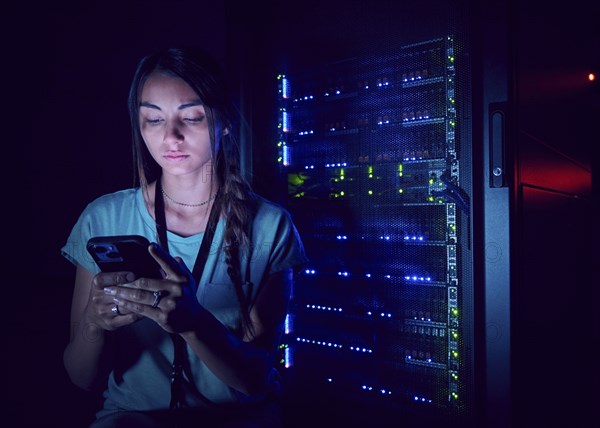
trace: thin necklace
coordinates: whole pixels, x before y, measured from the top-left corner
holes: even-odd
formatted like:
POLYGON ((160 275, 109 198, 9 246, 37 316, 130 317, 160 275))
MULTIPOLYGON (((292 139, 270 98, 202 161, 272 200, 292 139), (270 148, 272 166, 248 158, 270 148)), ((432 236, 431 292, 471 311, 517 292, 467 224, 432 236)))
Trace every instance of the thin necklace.
POLYGON ((161 190, 163 195, 169 200, 174 203, 178 205, 189 207, 198 207, 206 205, 206 204, 215 199, 217 194, 216 193, 214 194, 205 201, 195 204, 189 204, 180 202, 175 200, 168 195, 166 193, 162 187, 161 185, 161 190))

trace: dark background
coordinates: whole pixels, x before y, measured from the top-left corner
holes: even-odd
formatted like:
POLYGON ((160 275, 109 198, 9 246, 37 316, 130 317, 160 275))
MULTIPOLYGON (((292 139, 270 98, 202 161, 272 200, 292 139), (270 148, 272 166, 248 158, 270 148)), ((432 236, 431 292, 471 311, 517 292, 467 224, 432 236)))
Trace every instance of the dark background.
MULTIPOLYGON (((269 196, 274 192, 269 184, 274 173, 269 105, 260 102, 271 97, 276 71, 271 61, 280 42, 277 30, 287 21, 306 31, 306 38, 333 16, 338 16, 335 25, 343 28, 345 17, 377 5, 371 2, 300 2, 295 16, 286 11, 292 2, 220 2, 174 0, 61 2, 12 8, 2 17, 4 119, 5 154, 4 207, 10 219, 4 221, 6 242, 10 242, 10 257, 4 263, 6 298, 5 346, 2 351, 8 399, 4 404, 17 426, 85 426, 99 402, 71 385, 62 366, 62 351, 68 339, 68 320, 74 269, 58 253, 83 207, 95 197, 133 185, 128 116, 126 105, 128 86, 139 57, 158 48, 180 44, 198 44, 213 53, 229 70, 234 87, 244 94, 237 100, 255 131, 246 138, 254 144, 254 182, 259 193, 269 196)), ((600 74, 598 18, 591 1, 552 6, 538 0, 519 6, 512 30, 518 38, 524 105, 522 114, 532 121, 529 130, 588 168, 598 169, 599 84, 587 85, 580 74, 590 67, 600 74), (580 114, 586 118, 573 127, 564 121, 580 114)), ((589 238, 598 242, 598 228, 590 226, 589 238)), ((600 276, 595 253, 595 279, 600 276)), ((598 189, 597 173, 593 188, 598 189)))

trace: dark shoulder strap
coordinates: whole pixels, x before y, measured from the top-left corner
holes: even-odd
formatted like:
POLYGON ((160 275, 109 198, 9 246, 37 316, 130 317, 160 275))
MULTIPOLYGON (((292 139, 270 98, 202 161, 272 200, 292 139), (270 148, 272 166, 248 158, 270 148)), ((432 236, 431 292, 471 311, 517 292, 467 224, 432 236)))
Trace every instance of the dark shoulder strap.
MULTIPOLYGON (((184 366, 186 351, 185 341, 177 334, 171 334, 174 347, 174 354, 171 377, 171 394, 170 409, 182 407, 183 403, 182 396, 182 373, 184 366)), ((213 239, 219 217, 218 207, 218 195, 210 211, 208 222, 194 266, 192 273, 197 285, 199 285, 203 271, 213 239)), ((159 243, 164 250, 169 253, 165 210, 160 176, 156 181, 155 194, 155 217, 159 243)))

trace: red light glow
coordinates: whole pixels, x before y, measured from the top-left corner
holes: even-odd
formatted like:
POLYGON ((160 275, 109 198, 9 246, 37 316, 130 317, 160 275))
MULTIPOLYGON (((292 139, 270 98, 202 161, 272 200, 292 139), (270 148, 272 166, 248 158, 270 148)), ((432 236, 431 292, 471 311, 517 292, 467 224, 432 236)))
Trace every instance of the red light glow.
POLYGON ((590 81, 594 81, 596 77, 594 73, 589 73, 588 76, 588 80, 590 81))

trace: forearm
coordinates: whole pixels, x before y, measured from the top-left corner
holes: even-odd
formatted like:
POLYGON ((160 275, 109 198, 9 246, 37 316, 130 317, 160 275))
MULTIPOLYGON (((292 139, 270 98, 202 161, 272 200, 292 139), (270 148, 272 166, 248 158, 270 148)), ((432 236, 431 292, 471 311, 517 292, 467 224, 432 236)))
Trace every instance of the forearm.
POLYGON ((105 380, 106 370, 106 364, 107 344, 106 331, 95 324, 85 319, 72 325, 71 340, 64 350, 63 359, 65 368, 72 382, 79 387, 85 390, 92 390, 96 388, 101 381, 105 380))
POLYGON ((271 353, 237 337, 231 332, 207 310, 202 310, 196 325, 202 326, 194 331, 185 332, 181 334, 197 356, 202 360, 213 373, 229 386, 247 395, 257 395, 265 391, 268 384, 272 366, 272 357, 271 353))

